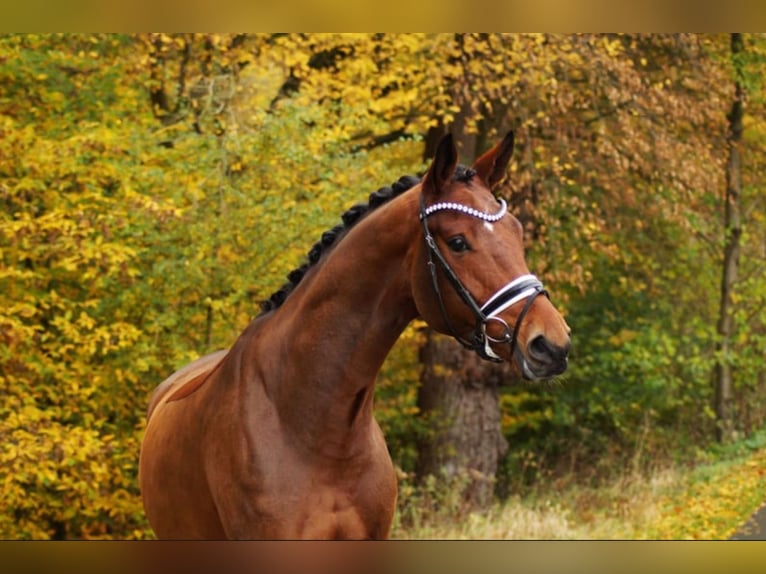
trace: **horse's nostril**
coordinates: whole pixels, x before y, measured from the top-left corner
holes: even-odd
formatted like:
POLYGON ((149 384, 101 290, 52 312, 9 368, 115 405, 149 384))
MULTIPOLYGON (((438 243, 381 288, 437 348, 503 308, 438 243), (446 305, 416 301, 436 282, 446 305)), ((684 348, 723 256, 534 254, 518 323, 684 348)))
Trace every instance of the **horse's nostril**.
POLYGON ((535 360, 546 360, 550 359, 550 352, 548 343, 544 336, 541 335, 536 337, 529 343, 528 348, 529 353, 535 360))
POLYGON ((528 351, 531 358, 537 361, 550 363, 564 360, 568 354, 569 346, 567 345, 562 347, 554 344, 547 339, 541 334, 530 341, 528 347, 528 351))

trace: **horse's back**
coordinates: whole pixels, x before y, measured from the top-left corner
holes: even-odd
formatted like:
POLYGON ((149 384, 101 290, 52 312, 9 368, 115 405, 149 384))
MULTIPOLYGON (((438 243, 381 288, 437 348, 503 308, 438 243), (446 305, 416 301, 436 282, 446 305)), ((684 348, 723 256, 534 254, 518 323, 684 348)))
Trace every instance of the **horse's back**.
POLYGON ((201 386, 209 375, 227 354, 229 350, 221 350, 202 357, 176 371, 156 387, 151 396, 147 412, 147 422, 157 407, 166 397, 170 400, 188 395, 201 386))

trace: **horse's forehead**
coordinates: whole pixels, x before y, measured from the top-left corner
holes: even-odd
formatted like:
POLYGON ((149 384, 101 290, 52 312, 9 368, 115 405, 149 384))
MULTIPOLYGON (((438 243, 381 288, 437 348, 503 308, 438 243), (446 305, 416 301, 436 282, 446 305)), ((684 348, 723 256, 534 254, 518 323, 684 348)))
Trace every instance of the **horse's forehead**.
POLYGON ((493 199, 492 193, 478 177, 474 177, 467 181, 462 181, 458 180, 454 181, 442 191, 442 200, 453 201, 471 206, 482 207, 490 203, 493 199))

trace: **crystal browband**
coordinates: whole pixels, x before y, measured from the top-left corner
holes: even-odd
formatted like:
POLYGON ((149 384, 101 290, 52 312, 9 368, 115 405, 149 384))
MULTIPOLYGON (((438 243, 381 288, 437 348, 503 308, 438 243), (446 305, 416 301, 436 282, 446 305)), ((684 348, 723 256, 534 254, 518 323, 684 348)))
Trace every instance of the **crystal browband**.
POLYGON ((495 222, 500 220, 507 212, 507 205, 504 199, 499 199, 500 208, 498 212, 494 214, 483 212, 471 207, 462 204, 451 202, 443 202, 434 204, 426 208, 420 215, 421 220, 431 215, 436 212, 446 210, 459 212, 489 222, 495 222))

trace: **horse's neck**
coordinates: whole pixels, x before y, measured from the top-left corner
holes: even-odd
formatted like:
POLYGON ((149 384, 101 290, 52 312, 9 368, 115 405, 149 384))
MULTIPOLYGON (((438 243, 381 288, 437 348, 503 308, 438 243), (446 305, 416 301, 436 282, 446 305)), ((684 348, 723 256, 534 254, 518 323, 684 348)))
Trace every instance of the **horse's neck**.
POLYGON ((413 194, 406 194, 372 212, 352 229, 318 266, 295 290, 260 333, 269 343, 268 369, 262 370, 267 393, 275 403, 283 423, 293 428, 305 443, 318 442, 314 446, 340 455, 355 437, 363 439, 372 421, 372 397, 376 376, 385 358, 403 330, 417 314, 411 295, 408 272, 411 267, 408 260, 419 229, 413 194))

